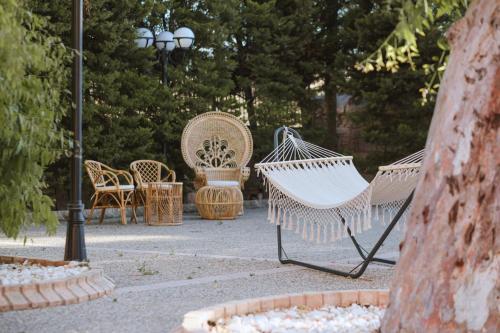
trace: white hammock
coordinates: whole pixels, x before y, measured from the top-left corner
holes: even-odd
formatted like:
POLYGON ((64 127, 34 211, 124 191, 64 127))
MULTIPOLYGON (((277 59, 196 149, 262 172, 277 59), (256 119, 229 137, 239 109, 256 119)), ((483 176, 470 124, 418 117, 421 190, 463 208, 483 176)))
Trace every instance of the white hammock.
POLYGON ((390 165, 380 167, 373 181, 369 183, 361 176, 353 164, 351 156, 345 156, 307 142, 287 134, 283 142, 261 162, 255 165, 257 172, 263 176, 269 192, 269 206, 268 217, 270 221, 290 230, 296 229, 297 234, 302 229, 303 239, 322 241, 333 241, 348 236, 347 227, 354 234, 370 228, 372 219, 380 221, 384 224, 394 216, 415 187, 417 182, 424 151, 420 151, 390 165))

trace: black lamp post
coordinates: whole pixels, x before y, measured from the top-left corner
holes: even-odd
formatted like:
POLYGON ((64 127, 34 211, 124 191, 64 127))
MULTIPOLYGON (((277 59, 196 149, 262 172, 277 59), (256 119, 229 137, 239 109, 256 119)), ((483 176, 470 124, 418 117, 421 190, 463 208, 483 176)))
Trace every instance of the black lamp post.
POLYGON ((82 36, 83 28, 83 4, 82 0, 73 0, 72 21, 72 45, 74 52, 72 70, 72 99, 75 108, 73 114, 73 126, 74 138, 73 151, 71 165, 71 187, 70 202, 68 206, 69 215, 67 229, 64 259, 82 261, 87 259, 84 234, 84 222, 82 196, 82 92, 82 84, 83 80, 82 65, 83 40, 82 36))
POLYGON ((167 70, 168 64, 175 64, 171 58, 172 52, 176 49, 187 50, 193 45, 195 37, 191 29, 182 26, 173 33, 166 31, 161 32, 155 37, 153 33, 147 28, 141 28, 137 29, 136 45, 141 48, 145 48, 154 45, 157 49, 159 53, 159 60, 162 67, 162 82, 165 86, 168 82, 167 70))

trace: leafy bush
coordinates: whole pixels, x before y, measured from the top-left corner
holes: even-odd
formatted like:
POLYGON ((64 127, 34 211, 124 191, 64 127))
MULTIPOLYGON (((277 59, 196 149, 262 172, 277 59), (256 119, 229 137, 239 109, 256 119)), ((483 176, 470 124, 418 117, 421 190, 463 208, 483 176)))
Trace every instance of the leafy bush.
POLYGON ((47 165, 55 160, 61 152, 64 136, 59 126, 65 107, 63 100, 67 78, 64 63, 67 59, 68 52, 57 39, 49 36, 43 31, 45 23, 43 19, 25 10, 18 0, 3 0, 0 4, 0 222, 1 230, 9 237, 17 237, 21 231, 30 225, 45 225, 48 232, 54 233, 58 222, 55 214, 51 212, 52 200, 41 192, 44 187, 43 172, 47 165))

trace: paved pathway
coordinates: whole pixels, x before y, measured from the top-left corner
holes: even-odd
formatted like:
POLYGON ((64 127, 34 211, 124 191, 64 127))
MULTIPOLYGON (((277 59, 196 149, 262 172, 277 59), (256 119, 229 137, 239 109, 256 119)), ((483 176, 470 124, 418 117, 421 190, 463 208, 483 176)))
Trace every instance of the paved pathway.
MULTIPOLYGON (((0 314, 1 332, 164 332, 180 324, 182 316, 185 312, 213 304, 252 297, 307 291, 364 288, 379 288, 388 286, 393 269, 385 266, 371 265, 363 277, 357 280, 347 279, 290 265, 281 265, 277 260, 275 226, 265 221, 266 209, 248 209, 243 216, 234 221, 203 221, 194 216, 186 216, 184 225, 175 227, 148 227, 141 223, 123 226, 114 221, 107 221, 102 225, 86 225, 86 239, 88 255, 92 265, 102 267, 107 275, 115 281, 116 288, 112 296, 80 304, 43 309, 22 311, 0 314)), ((325 244, 304 243, 294 232, 284 232, 284 245, 289 256, 345 268, 350 264, 359 262, 356 252, 348 240, 325 244)), ((0 254, 39 257, 50 259, 61 259, 64 251, 65 227, 63 223, 54 237, 47 237, 42 230, 29 230, 27 244, 0 237, 0 254)), ((392 258, 396 256, 400 233, 396 230, 382 249, 382 256, 392 258)), ((369 248, 382 231, 380 226, 360 235, 360 242, 369 248)))

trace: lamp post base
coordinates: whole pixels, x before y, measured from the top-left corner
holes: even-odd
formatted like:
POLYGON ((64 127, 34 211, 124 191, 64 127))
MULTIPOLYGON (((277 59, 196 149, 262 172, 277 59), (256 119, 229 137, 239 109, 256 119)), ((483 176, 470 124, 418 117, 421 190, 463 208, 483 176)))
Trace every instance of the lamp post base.
POLYGON ((68 207, 69 215, 68 220, 66 240, 64 260, 69 260, 86 261, 87 259, 84 234, 84 224, 85 220, 83 214, 83 210, 84 206, 81 201, 75 204, 69 204, 68 207))

